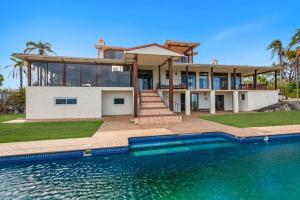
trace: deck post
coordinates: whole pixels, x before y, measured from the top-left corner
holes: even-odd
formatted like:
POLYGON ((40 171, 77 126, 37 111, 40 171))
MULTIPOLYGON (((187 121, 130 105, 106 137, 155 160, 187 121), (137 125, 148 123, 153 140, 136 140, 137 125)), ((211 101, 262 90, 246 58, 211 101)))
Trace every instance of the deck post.
POLYGON ((215 104, 215 92, 216 91, 212 90, 210 92, 210 114, 215 114, 216 113, 215 104))
POLYGON ((209 89, 213 90, 214 86, 213 85, 213 76, 214 70, 212 66, 210 75, 211 79, 211 88, 209 89))
POLYGON ((134 58, 133 69, 133 79, 134 95, 134 117, 135 119, 138 115, 138 83, 137 74, 138 68, 137 70, 138 66, 138 58, 136 54, 134 58))
POLYGON ((191 94, 190 96, 190 90, 186 90, 185 93, 185 114, 187 115, 191 115, 191 102, 190 98, 191 94))
POLYGON ((277 80, 278 82, 277 78, 278 74, 276 69, 275 71, 274 74, 275 72, 274 77, 274 82, 275 90, 279 89, 278 88, 277 80))
POLYGON ((236 86, 236 67, 234 70, 234 74, 233 85, 233 89, 236 90, 237 89, 236 86))
POLYGON ((188 89, 188 77, 189 79, 188 75, 189 71, 188 69, 188 65, 186 68, 186 89, 188 89))
POLYGON ((256 68, 255 73, 253 76, 253 89, 256 90, 257 88, 257 70, 256 68))
POLYGON ((27 75, 28 79, 28 86, 31 86, 31 61, 30 62, 28 59, 27 64, 28 62, 27 71, 28 77, 27 75))
POLYGON ((239 111, 239 104, 238 91, 233 91, 233 111, 234 113, 238 113, 239 111))
POLYGON ((161 65, 158 65, 158 88, 161 89, 161 65))
POLYGON ((172 58, 170 58, 168 59, 169 75, 169 108, 172 112, 173 110, 173 73, 172 58))

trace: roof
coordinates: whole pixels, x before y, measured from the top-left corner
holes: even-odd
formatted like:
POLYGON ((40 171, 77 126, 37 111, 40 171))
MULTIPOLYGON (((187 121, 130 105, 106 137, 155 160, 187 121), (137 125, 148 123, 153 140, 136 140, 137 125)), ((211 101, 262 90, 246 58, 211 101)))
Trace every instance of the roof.
POLYGON ((179 51, 170 49, 162 45, 160 45, 156 43, 150 43, 152 44, 148 44, 131 48, 127 49, 124 53, 137 54, 144 54, 159 55, 163 54, 164 55, 180 57, 183 56, 181 52, 179 51), (153 47, 155 48, 150 48, 153 47))
POLYGON ((169 49, 175 50, 181 52, 181 53, 190 55, 194 53, 193 50, 199 46, 200 44, 201 43, 191 42, 186 42, 178 41, 166 40, 164 44, 164 46, 165 46, 169 49))
POLYGON ((17 53, 13 53, 12 56, 19 59, 24 60, 34 61, 55 62, 73 62, 80 63, 99 64, 124 64, 124 60, 122 59, 105 59, 91 58, 77 57, 57 56, 51 56, 37 55, 31 54, 17 53))

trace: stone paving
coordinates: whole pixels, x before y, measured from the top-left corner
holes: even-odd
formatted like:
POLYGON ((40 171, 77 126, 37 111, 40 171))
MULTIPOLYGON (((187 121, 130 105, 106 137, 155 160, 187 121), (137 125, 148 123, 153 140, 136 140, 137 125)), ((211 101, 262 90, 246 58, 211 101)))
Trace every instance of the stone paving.
POLYGON ((0 144, 0 156, 19 155, 39 153, 54 152, 87 149, 98 148, 124 146, 128 146, 128 137, 163 135, 174 134, 195 133, 220 131, 240 137, 244 137, 279 134, 296 133, 300 133, 300 125, 275 126, 269 127, 238 128, 220 124, 201 119, 199 119, 199 113, 189 116, 183 116, 183 122, 178 124, 166 125, 153 125, 149 126, 133 124, 130 120, 130 116, 105 117, 103 125, 99 129, 92 137, 84 138, 65 139, 55 140, 50 140, 26 142, 6 143, 0 144))

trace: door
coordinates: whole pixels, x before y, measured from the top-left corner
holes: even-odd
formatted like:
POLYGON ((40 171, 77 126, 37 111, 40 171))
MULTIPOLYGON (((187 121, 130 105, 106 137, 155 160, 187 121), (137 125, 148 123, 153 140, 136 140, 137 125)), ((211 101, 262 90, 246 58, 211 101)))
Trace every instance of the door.
POLYGON ((224 95, 216 95, 215 102, 216 111, 217 110, 224 110, 224 95))
POLYGON ((196 93, 191 93, 190 96, 191 94, 190 100, 191 98, 191 111, 198 111, 199 106, 198 105, 198 94, 196 93))
POLYGON ((181 93, 181 112, 184 112, 185 110, 185 93, 181 93))
POLYGON ((138 86, 140 90, 152 90, 153 88, 153 71, 151 70, 138 70, 138 86))

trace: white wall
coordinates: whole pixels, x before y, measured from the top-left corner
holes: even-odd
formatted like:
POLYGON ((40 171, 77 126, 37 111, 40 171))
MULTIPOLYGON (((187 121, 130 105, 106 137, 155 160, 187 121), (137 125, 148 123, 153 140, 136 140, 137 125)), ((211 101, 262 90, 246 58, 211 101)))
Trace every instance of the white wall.
POLYGON ((110 115, 133 114, 133 88, 129 87, 117 88, 119 87, 26 87, 26 119, 60 119, 93 118, 100 118, 104 115, 110 115), (77 98, 77 105, 55 105, 55 98, 60 98, 77 98), (125 105, 113 105, 114 98, 125 98, 125 105))
POLYGON ((56 119, 79 118, 101 118, 101 89, 94 87, 26 87, 26 119, 56 119), (55 105, 55 97, 73 97, 77 98, 77 105, 55 105))
POLYGON ((238 98, 239 100, 239 111, 249 111, 248 108, 248 97, 247 92, 239 92, 238 98), (245 99, 243 101, 242 99, 242 95, 244 95, 245 99))
POLYGON ((200 92, 199 94, 198 92, 199 104, 199 109, 210 109, 210 92, 200 92))
POLYGON ((278 103, 278 91, 276 90, 263 90, 259 91, 248 91, 246 96, 248 96, 248 111, 255 110, 277 103, 278 103))
POLYGON ((133 92, 131 91, 102 91, 102 115, 118 115, 133 114, 133 92), (114 104, 114 98, 124 98, 124 104, 114 104))
POLYGON ((233 110, 233 99, 232 92, 216 92, 216 95, 224 95, 224 109, 225 111, 229 111, 233 110))

